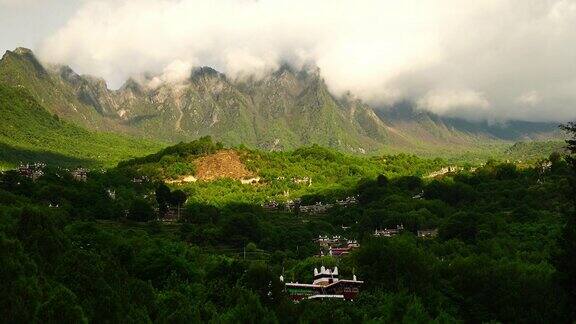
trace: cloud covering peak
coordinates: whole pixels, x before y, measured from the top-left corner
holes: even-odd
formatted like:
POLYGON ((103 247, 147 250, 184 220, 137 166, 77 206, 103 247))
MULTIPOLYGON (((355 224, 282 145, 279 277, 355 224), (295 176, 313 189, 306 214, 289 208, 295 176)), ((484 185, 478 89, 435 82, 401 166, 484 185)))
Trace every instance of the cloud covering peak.
POLYGON ((576 119, 576 0, 410 0, 400 1, 378 0, 103 0, 86 0, 64 26, 45 39, 39 50, 42 60, 73 65, 79 72, 102 76, 115 88, 129 77, 148 72, 163 74, 157 82, 171 82, 184 77, 193 66, 211 66, 233 77, 264 74, 287 62, 297 67, 316 64, 331 90, 336 94, 349 91, 376 105, 388 105, 400 100, 413 100, 421 108, 444 114, 474 118, 538 120, 558 121, 576 119))

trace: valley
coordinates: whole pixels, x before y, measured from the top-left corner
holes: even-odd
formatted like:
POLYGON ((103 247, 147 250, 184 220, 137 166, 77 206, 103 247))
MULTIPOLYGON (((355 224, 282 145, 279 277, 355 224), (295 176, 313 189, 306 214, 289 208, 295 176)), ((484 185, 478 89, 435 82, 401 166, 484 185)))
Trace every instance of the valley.
POLYGON ((104 80, 75 73, 70 67, 41 64, 30 50, 22 48, 7 52, 0 61, 0 265, 0 310, 6 322, 271 323, 356 323, 360 322, 411 323, 564 322, 573 317, 573 282, 574 138, 576 127, 569 123, 562 132, 555 123, 514 121, 494 124, 438 116, 406 102, 376 109, 351 95, 334 96, 316 68, 295 69, 286 65, 261 78, 233 79, 209 67, 195 68, 183 83, 153 82, 158 76, 130 79, 118 90, 110 90, 104 80))

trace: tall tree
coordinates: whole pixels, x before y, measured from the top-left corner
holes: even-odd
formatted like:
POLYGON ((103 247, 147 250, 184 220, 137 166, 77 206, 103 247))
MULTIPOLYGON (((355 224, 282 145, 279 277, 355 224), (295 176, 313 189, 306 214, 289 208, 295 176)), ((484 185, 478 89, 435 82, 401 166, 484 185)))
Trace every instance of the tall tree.
POLYGON ((572 136, 567 141, 569 154, 565 157, 567 161, 571 166, 572 171, 570 175, 571 190, 570 197, 573 203, 572 208, 567 214, 568 218, 558 243, 559 252, 554 256, 554 263, 558 272, 561 283, 566 292, 568 293, 573 311, 572 317, 576 315, 576 288, 576 213, 574 209, 576 205, 576 123, 572 122, 560 127, 572 136))
POLYGON ((566 140, 567 146, 567 148, 570 153, 570 155, 566 157, 566 159, 571 165, 574 171, 575 169, 576 171, 576 122, 571 122, 569 123, 561 126, 561 129, 568 133, 572 138, 566 140))
POLYGON ((172 198, 170 189, 163 183, 162 183, 156 188, 155 193, 156 199, 158 204, 159 210, 161 216, 165 215, 168 210, 168 208, 172 198))
POLYGON ((187 198, 187 194, 184 191, 180 190, 175 190, 175 191, 171 193, 171 203, 172 205, 176 205, 178 210, 178 219, 180 219, 180 212, 182 205, 186 202, 187 198))

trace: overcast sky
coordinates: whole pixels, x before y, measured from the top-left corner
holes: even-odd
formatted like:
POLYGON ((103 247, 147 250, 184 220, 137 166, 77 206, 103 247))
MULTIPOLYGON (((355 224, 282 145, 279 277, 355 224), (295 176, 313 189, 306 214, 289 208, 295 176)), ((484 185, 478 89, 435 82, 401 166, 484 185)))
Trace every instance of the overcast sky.
POLYGON ((562 121, 576 119, 576 0, 348 0, 0 0, 0 49, 11 49, 19 45, 32 48, 44 62, 69 64, 78 72, 104 77, 112 88, 119 87, 126 78, 148 72, 160 73, 164 82, 176 82, 188 76, 192 67, 202 65, 211 66, 233 77, 260 76, 286 62, 299 66, 317 65, 330 88, 336 95, 349 91, 376 106, 389 105, 404 99, 412 100, 421 108, 447 115, 472 118, 562 121))

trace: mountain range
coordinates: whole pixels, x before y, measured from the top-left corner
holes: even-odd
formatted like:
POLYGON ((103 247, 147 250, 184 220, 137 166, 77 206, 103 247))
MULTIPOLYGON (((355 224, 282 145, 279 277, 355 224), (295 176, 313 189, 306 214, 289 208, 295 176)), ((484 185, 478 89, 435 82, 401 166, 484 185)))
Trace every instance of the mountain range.
POLYGON ((288 64, 261 78, 232 79, 209 67, 194 68, 188 79, 178 83, 163 82, 152 86, 155 75, 149 75, 138 80, 131 78, 117 90, 110 90, 103 79, 75 73, 69 66, 42 64, 30 49, 19 48, 6 52, 0 61, 0 84, 24 88, 47 110, 63 119, 92 130, 117 132, 164 142, 188 141, 208 134, 230 146, 240 144, 269 150, 290 149, 304 145, 316 144, 358 153, 379 151, 438 152, 469 150, 523 140, 559 138, 557 124, 514 121, 492 125, 486 122, 472 122, 455 118, 447 118, 417 109, 411 102, 405 102, 383 109, 375 109, 349 93, 338 97, 331 93, 317 68, 294 69, 288 64))

